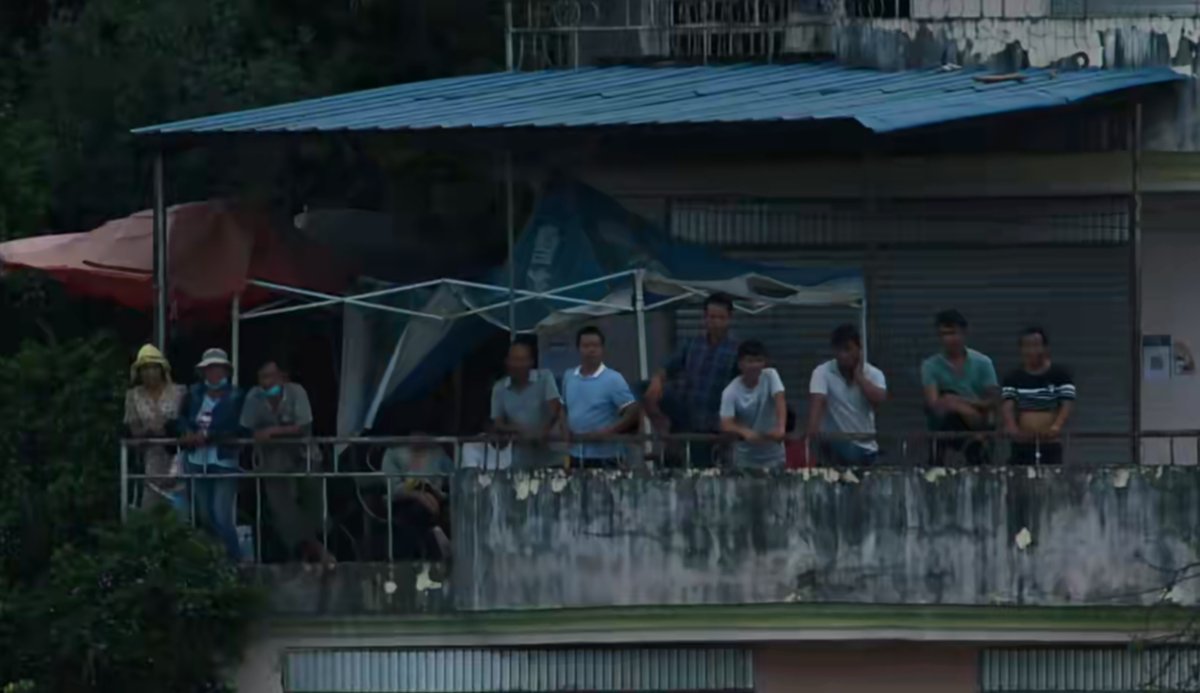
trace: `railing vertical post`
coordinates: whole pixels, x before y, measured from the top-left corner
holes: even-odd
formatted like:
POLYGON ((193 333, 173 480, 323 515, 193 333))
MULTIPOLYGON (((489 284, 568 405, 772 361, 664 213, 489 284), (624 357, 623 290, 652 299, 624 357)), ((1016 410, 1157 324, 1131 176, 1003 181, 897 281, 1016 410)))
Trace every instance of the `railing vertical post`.
POLYGON ((262 478, 260 476, 255 479, 256 491, 255 544, 255 563, 262 564, 262 546, 263 542, 262 523, 262 478))
POLYGON ((121 483, 120 494, 120 516, 123 523, 127 518, 129 507, 129 452, 126 443, 122 440, 120 450, 120 479, 121 483))

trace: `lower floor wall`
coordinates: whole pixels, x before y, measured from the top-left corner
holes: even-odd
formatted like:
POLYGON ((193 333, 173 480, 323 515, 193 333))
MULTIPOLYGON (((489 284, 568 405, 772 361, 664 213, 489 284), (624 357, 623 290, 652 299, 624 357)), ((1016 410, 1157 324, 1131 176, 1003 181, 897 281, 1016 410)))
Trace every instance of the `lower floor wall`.
POLYGON ((244 693, 481 693, 588 691, 653 693, 678 691, 736 693, 1027 693, 1031 691, 1078 693, 1150 690, 1173 692, 1200 690, 1200 648, 1190 646, 1131 648, 1129 641, 1101 644, 982 642, 840 641, 781 643, 630 643, 524 646, 377 647, 378 637, 351 642, 331 631, 329 636, 257 638, 233 677, 238 690, 244 693))

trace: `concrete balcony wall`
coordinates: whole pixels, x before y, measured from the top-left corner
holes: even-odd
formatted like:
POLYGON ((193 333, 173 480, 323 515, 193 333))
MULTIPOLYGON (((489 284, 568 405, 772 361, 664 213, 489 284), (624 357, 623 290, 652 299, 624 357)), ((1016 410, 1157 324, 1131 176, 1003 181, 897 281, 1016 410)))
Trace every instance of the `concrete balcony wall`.
POLYGON ((454 605, 463 611, 576 607, 777 603, 792 602, 929 605, 1014 605, 1035 606, 1193 604, 1198 601, 1195 581, 1174 579, 1200 558, 1200 475, 1195 468, 1124 468, 1087 471, 983 468, 958 470, 811 471, 770 478, 698 473, 669 478, 620 475, 524 477, 466 475, 458 479, 454 504, 455 537, 454 605))

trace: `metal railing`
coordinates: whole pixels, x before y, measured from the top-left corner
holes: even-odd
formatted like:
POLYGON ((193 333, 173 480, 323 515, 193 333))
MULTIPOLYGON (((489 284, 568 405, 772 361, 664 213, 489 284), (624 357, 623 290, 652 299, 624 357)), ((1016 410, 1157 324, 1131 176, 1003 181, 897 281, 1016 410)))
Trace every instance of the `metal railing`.
POLYGON ((447 508, 452 503, 450 477, 458 470, 472 468, 484 471, 550 474, 590 473, 569 455, 568 445, 618 444, 621 452, 605 459, 609 470, 687 473, 698 469, 732 473, 785 474, 801 468, 836 467, 891 469, 1013 464, 1091 468, 1146 463, 1170 465, 1196 465, 1200 430, 1150 433, 1073 432, 1054 440, 1035 439, 1015 441, 996 433, 946 433, 924 432, 903 434, 791 436, 777 443, 784 451, 770 466, 738 464, 733 453, 739 441, 726 435, 615 436, 564 441, 536 441, 552 463, 530 468, 510 465, 515 449, 533 442, 493 436, 441 437, 363 437, 225 441, 221 445, 241 449, 238 468, 209 473, 188 472, 192 465, 175 465, 169 473, 150 473, 143 467, 147 450, 174 457, 180 441, 173 439, 124 440, 120 449, 120 500, 122 515, 151 504, 155 494, 167 498, 181 517, 197 522, 196 484, 236 479, 240 501, 231 510, 245 546, 242 555, 257 562, 292 561, 297 547, 282 542, 275 510, 268 510, 285 484, 300 509, 318 530, 311 537, 343 560, 382 561, 439 559, 419 545, 425 538, 412 535, 449 522, 447 508), (265 471, 259 463, 265 450, 290 450, 290 464, 265 471), (423 460, 441 460, 442 468, 406 466, 399 458, 419 452, 423 460), (304 484, 320 487, 318 507, 300 501, 304 484), (412 511, 427 515, 425 530, 409 526, 412 511), (434 495, 438 510, 426 512, 418 506, 431 500, 422 493, 434 495), (872 442, 879 451, 861 455, 872 442))
POLYGON ((788 31, 830 26, 841 0, 509 0, 506 4, 506 52, 510 69, 536 69, 572 67, 613 59, 668 59, 692 61, 772 59, 789 47, 788 31))

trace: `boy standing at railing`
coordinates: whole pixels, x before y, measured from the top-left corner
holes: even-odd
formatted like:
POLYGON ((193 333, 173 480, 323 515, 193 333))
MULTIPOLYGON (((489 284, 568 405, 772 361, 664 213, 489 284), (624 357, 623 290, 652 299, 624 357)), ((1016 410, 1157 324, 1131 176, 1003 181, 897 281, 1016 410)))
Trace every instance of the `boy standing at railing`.
POLYGON ((738 364, 741 375, 733 380, 724 390, 719 410, 721 431, 735 434, 741 439, 734 447, 734 466, 741 468, 783 468, 786 456, 783 441, 786 433, 787 407, 783 384, 777 370, 767 367, 768 355, 764 345, 755 339, 740 344, 738 351, 738 364))

